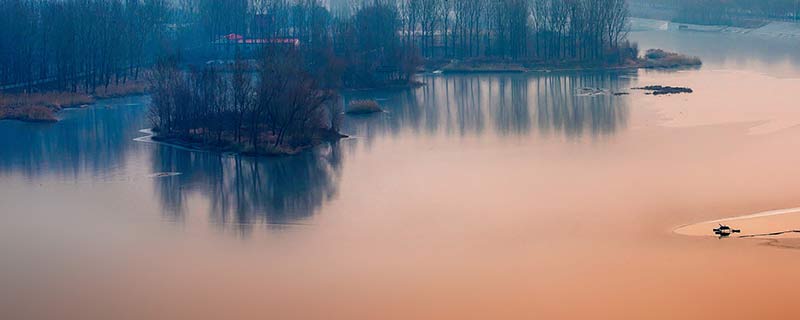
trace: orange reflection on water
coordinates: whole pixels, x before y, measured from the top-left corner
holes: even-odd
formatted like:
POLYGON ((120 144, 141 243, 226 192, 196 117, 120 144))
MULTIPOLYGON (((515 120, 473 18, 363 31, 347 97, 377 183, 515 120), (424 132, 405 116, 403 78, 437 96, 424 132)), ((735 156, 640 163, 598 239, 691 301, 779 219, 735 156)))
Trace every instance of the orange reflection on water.
MULTIPOLYGON (((45 143, 22 154, 7 153, 0 183, 0 284, 0 313, 10 319, 520 319, 698 319, 723 316, 733 319, 791 318, 800 311, 792 299, 799 281, 800 251, 762 246, 761 242, 686 236, 672 232, 678 226, 767 210, 800 206, 800 119, 794 99, 798 82, 745 70, 732 73, 712 65, 699 70, 608 75, 498 75, 430 77, 430 85, 409 94, 380 94, 390 112, 373 118, 349 118, 345 128, 357 137, 303 158, 261 161, 182 152, 119 138, 125 148, 93 143, 70 145, 68 140, 45 143), (632 91, 630 96, 579 97, 574 94, 583 86, 627 88, 647 84, 690 85, 696 94, 655 97, 632 91), (177 175, 154 180, 152 172, 182 172, 177 175), (39 168, 25 160, 37 157, 48 166, 39 168), (100 161, 90 156, 96 152, 109 156, 100 161)), ((101 129, 79 126, 75 131, 88 135, 101 129)))

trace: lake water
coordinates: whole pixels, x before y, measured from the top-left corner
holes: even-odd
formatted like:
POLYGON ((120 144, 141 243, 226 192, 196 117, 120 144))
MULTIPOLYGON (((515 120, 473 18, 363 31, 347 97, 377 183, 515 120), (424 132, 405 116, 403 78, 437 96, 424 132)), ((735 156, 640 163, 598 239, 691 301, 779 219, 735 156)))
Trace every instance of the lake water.
POLYGON ((422 76, 427 86, 411 91, 347 94, 346 99, 369 97, 381 102, 387 113, 346 118, 343 131, 354 137, 295 157, 256 159, 188 151, 135 140, 147 126, 147 96, 108 100, 88 109, 64 111, 58 124, 0 123, 0 319, 559 319, 563 318, 698 319, 722 315, 734 319, 793 318, 800 309, 793 300, 800 280, 800 253, 794 240, 723 239, 674 233, 677 226, 800 205, 800 42, 725 34, 650 30, 630 34, 643 48, 658 47, 701 56, 706 64, 699 70, 550 73, 518 75, 495 74, 422 76), (651 96, 629 88, 652 84, 688 86, 696 91, 687 95, 651 96), (595 95, 582 88, 604 89, 595 95))

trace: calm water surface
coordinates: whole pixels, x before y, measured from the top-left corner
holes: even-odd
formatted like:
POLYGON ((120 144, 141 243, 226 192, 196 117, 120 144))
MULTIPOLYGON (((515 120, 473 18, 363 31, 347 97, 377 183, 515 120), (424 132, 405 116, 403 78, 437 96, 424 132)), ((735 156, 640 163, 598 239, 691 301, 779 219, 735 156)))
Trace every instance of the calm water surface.
POLYGON ((637 31, 630 35, 644 47, 661 47, 701 56, 706 64, 700 70, 557 73, 521 75, 455 75, 423 76, 427 86, 412 91, 349 94, 344 99, 375 98, 389 110, 385 114, 346 118, 343 131, 355 137, 291 158, 258 159, 194 152, 133 140, 145 135, 147 96, 104 101, 91 108, 63 112, 59 124, 0 123, 0 319, 426 319, 553 319, 562 318, 701 319, 726 311, 726 318, 792 318, 800 309, 793 300, 800 277, 800 251, 782 248, 760 240, 723 240, 674 234, 673 229, 685 224, 776 209, 800 207, 800 103, 800 43, 712 33, 637 31), (653 97, 629 88, 653 84, 689 86, 695 94, 653 97), (583 88, 603 89, 605 93, 587 94, 583 88))

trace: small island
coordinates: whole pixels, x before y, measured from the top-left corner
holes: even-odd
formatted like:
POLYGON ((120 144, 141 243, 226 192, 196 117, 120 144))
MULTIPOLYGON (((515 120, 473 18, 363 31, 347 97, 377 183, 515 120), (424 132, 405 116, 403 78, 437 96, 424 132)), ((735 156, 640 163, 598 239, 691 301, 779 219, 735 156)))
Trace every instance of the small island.
POLYGON ((698 67, 702 65, 702 61, 699 57, 689 56, 660 49, 648 49, 644 56, 634 61, 634 66, 641 68, 671 68, 694 67, 698 67))
POLYGON ((201 68, 181 69, 177 58, 170 58, 159 61, 153 71, 152 80, 150 117, 153 125, 152 140, 198 150, 235 153, 258 156, 291 155, 324 142, 334 141, 346 137, 338 132, 341 109, 338 95, 335 90, 321 86, 316 78, 304 70, 305 64, 296 49, 288 48, 284 50, 270 50, 254 65, 242 59, 236 59, 234 64, 224 69, 208 65, 201 68))
POLYGON ((348 105, 345 111, 346 114, 355 115, 363 115, 377 113, 384 111, 380 106, 378 102, 374 100, 352 100, 348 105))

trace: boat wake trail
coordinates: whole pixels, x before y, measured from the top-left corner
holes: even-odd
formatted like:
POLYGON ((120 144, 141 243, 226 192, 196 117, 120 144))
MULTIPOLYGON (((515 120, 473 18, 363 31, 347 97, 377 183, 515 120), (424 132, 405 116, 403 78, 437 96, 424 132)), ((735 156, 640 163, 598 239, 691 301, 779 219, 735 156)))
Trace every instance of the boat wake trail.
POLYGON ((746 215, 700 222, 679 227, 672 231, 678 234, 693 236, 717 236, 721 239, 726 238, 765 240, 767 245, 786 248, 800 249, 800 208, 786 208, 759 212, 746 215), (723 227, 731 232, 720 232, 723 227), (732 230, 741 230, 739 234, 732 230))
POLYGON ((758 237, 773 236, 777 236, 792 233, 800 233, 800 230, 788 230, 786 231, 782 231, 766 233, 747 235, 743 235, 736 237, 739 238, 753 238, 758 237))

